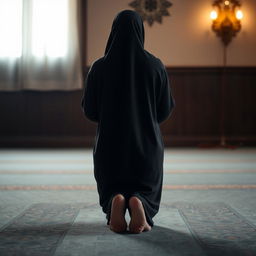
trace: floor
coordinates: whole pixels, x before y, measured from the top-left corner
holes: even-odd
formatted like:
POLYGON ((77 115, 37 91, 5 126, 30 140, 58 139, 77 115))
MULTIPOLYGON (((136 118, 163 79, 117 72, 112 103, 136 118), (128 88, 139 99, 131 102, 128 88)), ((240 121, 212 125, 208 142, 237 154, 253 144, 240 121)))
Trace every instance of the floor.
MULTIPOLYGON (((92 149, 0 149, 0 255, 48 255, 115 255, 119 256, 126 255, 187 255, 191 256, 212 255, 237 255, 256 256, 256 148, 220 149, 175 148, 166 148, 165 152, 163 193, 159 213, 153 218, 155 225, 151 231, 140 234, 132 234, 128 232, 121 234, 113 233, 106 224, 105 214, 101 211, 93 173, 92 149)), ((129 222, 128 210, 125 218, 129 222)))

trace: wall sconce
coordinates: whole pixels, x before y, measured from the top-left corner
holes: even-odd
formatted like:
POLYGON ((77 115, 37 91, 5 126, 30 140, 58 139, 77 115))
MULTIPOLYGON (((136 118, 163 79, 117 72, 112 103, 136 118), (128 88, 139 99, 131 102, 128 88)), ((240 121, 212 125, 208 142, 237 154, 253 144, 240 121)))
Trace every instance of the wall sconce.
POLYGON ((226 90, 225 92, 226 84, 226 70, 227 56, 226 52, 227 46, 231 41, 234 36, 241 30, 241 19, 243 18, 243 14, 240 9, 241 5, 238 0, 215 0, 212 5, 213 9, 210 14, 210 18, 212 19, 212 29, 221 39, 223 43, 223 66, 221 75, 220 92, 220 106, 219 110, 220 120, 220 144, 216 147, 225 148, 229 148, 233 149, 236 147, 226 143, 225 128, 225 106, 226 90))
POLYGON ((216 31, 217 36, 221 37, 222 41, 226 47, 231 41, 233 37, 240 31, 241 27, 241 19, 243 18, 243 14, 241 10, 240 9, 241 5, 238 0, 215 0, 212 5, 213 6, 213 10, 211 11, 210 16, 213 22, 212 23, 212 29, 215 33, 216 31))

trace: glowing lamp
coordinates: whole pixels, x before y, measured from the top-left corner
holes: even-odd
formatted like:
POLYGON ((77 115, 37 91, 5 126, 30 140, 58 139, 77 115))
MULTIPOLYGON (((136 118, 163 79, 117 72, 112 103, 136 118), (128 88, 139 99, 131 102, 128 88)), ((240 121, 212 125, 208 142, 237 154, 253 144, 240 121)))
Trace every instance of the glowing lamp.
POLYGON ((243 14, 241 10, 237 10, 236 13, 236 17, 239 21, 240 20, 243 18, 243 14))
POLYGON ((213 20, 217 19, 218 16, 217 11, 213 10, 212 10, 210 14, 210 18, 213 20))
POLYGON ((230 1, 224 0, 215 0, 212 5, 213 9, 210 14, 210 18, 212 19, 212 29, 221 39, 225 46, 226 46, 231 42, 232 38, 233 37, 240 31, 241 27, 241 19, 243 18, 243 14, 241 10, 240 9, 241 5, 239 1, 237 0, 228 0, 230 1))

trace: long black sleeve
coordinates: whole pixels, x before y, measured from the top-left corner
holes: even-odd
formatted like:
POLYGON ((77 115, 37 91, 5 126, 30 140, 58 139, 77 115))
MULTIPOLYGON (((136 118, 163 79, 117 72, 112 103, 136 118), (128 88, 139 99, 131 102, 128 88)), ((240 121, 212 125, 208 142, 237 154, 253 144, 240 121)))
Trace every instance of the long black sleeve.
POLYGON ((157 102, 157 119, 158 123, 160 123, 164 121, 170 117, 175 106, 175 101, 172 95, 172 90, 171 92, 170 84, 167 72, 165 67, 163 65, 162 74, 162 82, 160 88, 160 92, 158 93, 157 102))
POLYGON ((83 96, 81 101, 81 105, 84 115, 90 120, 94 122, 99 122, 98 109, 98 104, 97 97, 98 99, 97 90, 97 84, 94 77, 95 77, 95 75, 93 69, 93 65, 92 65, 87 75, 85 82, 85 84, 83 96))

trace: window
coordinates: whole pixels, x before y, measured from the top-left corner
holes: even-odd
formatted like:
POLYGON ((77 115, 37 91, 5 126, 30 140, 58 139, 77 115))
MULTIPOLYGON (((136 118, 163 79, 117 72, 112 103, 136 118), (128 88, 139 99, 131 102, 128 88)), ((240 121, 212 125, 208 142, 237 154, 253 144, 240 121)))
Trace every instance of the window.
POLYGON ((7 57, 12 58, 16 58, 21 56, 22 44, 22 0, 0 0, 0 33, 1 37, 0 54, 0 58, 7 57))
POLYGON ((32 23, 32 47, 33 55, 40 57, 46 55, 50 57, 62 57, 66 55, 66 51, 67 47, 66 45, 67 39, 67 27, 68 8, 66 0, 33 0, 32 23), (56 17, 56 13, 58 13, 58 17, 56 17))
POLYGON ((82 89, 82 83, 81 60, 79 42, 79 24, 80 20, 78 9, 81 0, 0 0, 0 35, 1 39, 0 44, 0 90, 36 89, 39 90, 59 90, 82 89))

